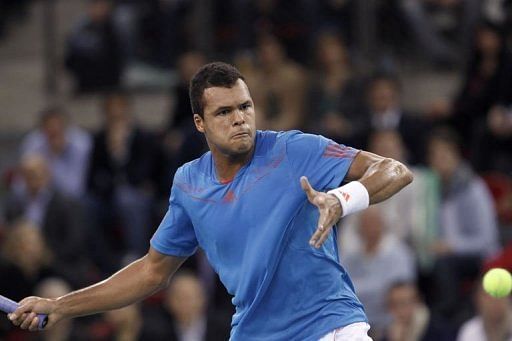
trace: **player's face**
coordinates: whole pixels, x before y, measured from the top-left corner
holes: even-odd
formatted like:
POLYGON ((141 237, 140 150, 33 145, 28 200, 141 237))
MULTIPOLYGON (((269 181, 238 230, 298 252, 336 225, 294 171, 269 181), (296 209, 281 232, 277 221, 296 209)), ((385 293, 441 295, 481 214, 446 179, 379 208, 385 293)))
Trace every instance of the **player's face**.
POLYGON ((255 114, 254 105, 247 86, 243 80, 239 79, 232 88, 218 87, 207 88, 203 93, 204 113, 203 118, 196 114, 194 116, 196 127, 200 132, 204 133, 211 151, 215 153, 218 152, 228 157, 235 157, 245 155, 253 150, 254 145, 255 135, 255 114))

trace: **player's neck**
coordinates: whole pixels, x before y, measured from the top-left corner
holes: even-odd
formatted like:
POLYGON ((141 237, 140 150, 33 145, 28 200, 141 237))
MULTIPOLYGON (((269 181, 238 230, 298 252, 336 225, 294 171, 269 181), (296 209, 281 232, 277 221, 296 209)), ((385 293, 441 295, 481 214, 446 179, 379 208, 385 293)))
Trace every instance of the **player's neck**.
POLYGON ((216 172, 218 180, 222 182, 228 182, 232 180, 236 175, 238 171, 248 163, 249 163, 252 158, 254 149, 249 152, 243 155, 231 156, 224 155, 218 152, 212 152, 216 172))

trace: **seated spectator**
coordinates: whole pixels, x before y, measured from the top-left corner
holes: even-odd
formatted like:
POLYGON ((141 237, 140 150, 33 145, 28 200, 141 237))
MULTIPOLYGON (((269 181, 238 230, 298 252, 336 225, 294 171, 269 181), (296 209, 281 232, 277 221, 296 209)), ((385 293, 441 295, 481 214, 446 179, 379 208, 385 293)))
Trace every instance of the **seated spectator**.
POLYGON ((20 220, 10 228, 2 245, 1 264, 0 288, 2 294, 14 300, 18 301, 27 296, 33 295, 36 284, 42 279, 56 274, 54 261, 55 257, 46 243, 40 229, 33 224, 25 220, 20 220))
POLYGON ((371 131, 386 130, 397 130, 402 137, 406 147, 410 153, 408 158, 409 164, 416 164, 423 161, 425 141, 425 135, 428 130, 428 124, 424 119, 417 115, 406 111, 402 108, 400 96, 401 94, 401 86, 398 79, 393 76, 385 74, 376 74, 370 81, 367 87, 367 111, 365 119, 366 129, 362 130, 366 133, 365 141, 368 141, 368 135, 371 131))
POLYGON ((112 329, 110 334, 106 339, 124 340, 128 341, 143 340, 152 340, 147 338, 142 334, 143 330, 143 320, 139 305, 133 304, 116 310, 112 310, 105 313, 105 319, 112 329))
MULTIPOLYGON (((113 341, 111 340, 134 341, 139 340, 143 341, 148 340, 165 340, 167 339, 151 338, 152 333, 146 334, 146 326, 145 317, 141 311, 140 304, 133 304, 122 308, 108 311, 98 316, 90 316, 83 319, 76 320, 77 323, 83 320, 83 324, 80 328, 81 335, 78 340, 113 341)), ((165 325, 160 327, 165 327, 165 325)))
MULTIPOLYGON (((154 191, 155 157, 156 149, 154 136, 140 127, 130 111, 130 102, 126 94, 118 92, 105 95, 103 113, 104 120, 103 127, 95 134, 91 156, 88 177, 88 187, 91 198, 92 216, 96 219, 97 235, 96 259, 127 257, 129 258, 141 256, 147 251, 151 226, 151 207, 154 191), (102 243, 102 237, 106 245, 102 243)), ((106 267, 114 266, 110 269, 105 268, 106 272, 111 271, 118 266, 105 264, 106 267)))
POLYGON ((84 224, 85 224, 82 208, 79 202, 60 193, 52 184, 50 171, 44 157, 37 154, 23 156, 20 167, 24 186, 19 192, 13 193, 5 200, 5 212, 7 219, 11 223, 18 219, 24 219, 30 221, 36 228, 41 230, 42 236, 50 249, 55 255, 55 264, 63 274, 73 285, 78 286, 84 285, 85 276, 89 269, 88 262, 84 253, 87 236, 84 224))
MULTIPOLYGON (((512 150, 512 97, 509 102, 505 104, 499 104, 491 108, 486 117, 486 122, 480 126, 481 130, 475 138, 475 146, 473 152, 473 163, 478 171, 483 172, 490 172, 495 171, 502 172, 506 174, 512 174, 512 153, 509 152, 512 150)), ((509 76, 512 77, 512 72, 509 76)))
POLYGON ((397 281, 407 281, 414 280, 416 275, 413 255, 407 246, 393 235, 385 232, 386 228, 383 216, 379 207, 371 207, 359 214, 357 227, 360 237, 358 241, 348 245, 343 239, 340 240, 341 262, 351 276, 356 291, 365 308, 372 330, 372 334, 375 338, 381 334, 387 322, 387 315, 385 309, 385 295, 390 286, 397 281))
POLYGON ((206 144, 204 137, 196 130, 193 119, 189 96, 189 81, 198 69, 204 64, 206 60, 205 56, 198 52, 192 51, 184 54, 179 58, 178 63, 179 84, 173 89, 172 97, 174 104, 170 112, 167 128, 164 134, 163 148, 165 161, 165 166, 161 167, 162 171, 162 182, 158 189, 165 191, 162 195, 167 203, 169 189, 175 172, 179 166, 198 157, 205 152, 206 144))
POLYGON ((444 323, 433 316, 430 310, 422 301, 415 285, 411 282, 395 282, 389 289, 387 293, 387 309, 391 317, 391 321, 387 328, 381 341, 450 341, 454 340, 455 336, 454 328, 450 328, 444 323))
POLYGON ((400 0, 399 4, 402 14, 407 25, 412 34, 411 38, 414 44, 417 45, 417 50, 421 51, 422 57, 426 57, 434 63, 444 65, 453 65, 464 61, 459 58, 464 55, 468 48, 469 44, 468 38, 473 30, 479 16, 480 4, 480 0, 400 0))
MULTIPOLYGON (((248 2, 235 1, 231 1, 234 5, 243 4, 243 13, 235 13, 243 18, 245 22, 240 22, 240 30, 245 33, 238 38, 244 40, 244 44, 251 43, 258 39, 255 35, 266 33, 271 33, 280 41, 283 48, 289 57, 302 64, 307 64, 311 56, 314 27, 315 6, 317 2, 309 1, 279 0, 252 0, 248 2)), ((217 20, 220 21, 226 20, 220 11, 217 20)))
POLYGON ((487 294, 483 289, 481 285, 478 285, 477 291, 475 296, 477 309, 478 314, 463 324, 458 334, 457 341, 471 341, 476 340, 499 341, 512 341, 512 305, 509 297, 499 298, 495 298, 487 294))
MULTIPOLYGON (((394 234, 400 239, 406 241, 415 252, 420 269, 425 272, 430 272, 434 261, 433 255, 430 249, 431 244, 438 238, 439 228, 439 222, 438 218, 440 197, 440 186, 439 179, 434 172, 427 168, 419 166, 408 166, 414 174, 414 181, 398 193, 391 199, 378 204, 382 213, 389 231, 394 234)), ((397 160, 408 165, 408 152, 399 133, 393 130, 380 130, 372 133, 369 138, 368 151, 397 160)), ((344 233, 349 232, 344 228, 344 233)))
POLYGON ((283 130, 298 129, 302 127, 304 123, 304 109, 303 111, 305 92, 306 76, 302 68, 297 64, 288 59, 282 46, 278 40, 273 36, 265 35, 259 39, 257 48, 258 62, 258 67, 254 78, 247 80, 250 88, 253 89, 252 95, 255 102, 258 106, 258 118, 261 129, 283 130))
MULTIPOLYGON (((8 298, 18 301, 28 296, 34 295, 36 286, 41 280, 57 275, 57 270, 53 263, 54 257, 45 242, 40 230, 28 221, 19 221, 10 227, 1 246, 0 263, 0 293, 8 298)), ((6 318, 0 319, 0 339, 5 340, 13 339, 16 340, 23 339, 28 337, 27 333, 19 330, 11 325, 6 318)))
POLYGON ((437 299, 440 311, 448 317, 454 317, 460 307, 460 286, 464 281, 476 279, 483 260, 498 250, 498 233, 496 221, 496 214, 490 192, 481 178, 477 176, 461 156, 459 141, 456 135, 449 130, 441 128, 433 132, 429 139, 428 148, 428 158, 430 167, 438 174, 441 180, 442 192, 440 214, 441 238, 432 245, 432 250, 437 256, 434 274, 437 285, 437 299))
MULTIPOLYGON (((69 319, 67 319, 60 322, 52 328, 39 333, 38 334, 36 339, 39 341, 59 341, 74 340, 72 341, 88 340, 89 336, 84 329, 78 327, 80 321, 69 319)), ((34 294, 40 297, 51 298, 57 298, 66 294, 72 290, 69 284, 63 279, 56 277, 51 277, 43 280, 36 285, 34 294)))
MULTIPOLYGON (((492 150, 482 148, 478 144, 486 141, 482 139, 482 135, 488 130, 487 117, 489 112, 490 128, 492 126, 494 114, 490 110, 494 105, 507 103, 507 93, 510 88, 510 78, 512 77, 511 56, 506 44, 506 40, 501 28, 489 23, 484 22, 477 27, 474 37, 474 46, 470 61, 466 70, 461 88, 453 104, 451 119, 454 127, 462 136, 467 143, 467 148, 475 163, 477 170, 488 170, 490 166, 483 163, 486 157, 478 154, 492 153, 492 150)), ((496 126, 507 127, 501 122, 496 126)))
POLYGON ((325 32, 319 35, 317 43, 317 66, 309 89, 308 108, 308 125, 315 132, 348 145, 361 145, 362 141, 357 141, 356 137, 360 136, 363 123, 360 113, 362 108, 360 83, 352 74, 348 53, 344 44, 335 33, 325 32))
POLYGON ((355 19, 353 13, 354 13, 355 1, 351 0, 321 0, 316 2, 316 5, 318 9, 318 15, 316 24, 320 29, 324 29, 328 28, 337 30, 341 33, 343 38, 351 48, 353 46, 354 32, 353 33, 355 19))
POLYGON ((21 151, 21 155, 34 154, 40 154, 45 158, 51 170, 52 176, 52 181, 56 189, 63 194, 77 198, 81 198, 85 190, 85 179, 91 145, 91 138, 88 133, 76 126, 70 123, 68 115, 62 108, 56 107, 47 107, 41 114, 39 127, 27 134, 22 142, 21 151))
POLYGON ((67 42, 65 62, 66 66, 74 77, 76 90, 77 93, 83 93, 103 91, 118 88, 121 84, 121 78, 124 67, 123 51, 121 41, 114 24, 112 14, 112 9, 113 5, 111 0, 88 0, 87 14, 73 29, 67 42))
POLYGON ((220 312, 212 311, 208 312, 205 292, 197 276, 192 273, 182 271, 174 275, 174 276, 166 292, 165 300, 163 306, 145 313, 152 317, 147 320, 151 325, 147 330, 152 332, 146 335, 148 340, 158 340, 181 341, 191 340, 204 341, 228 340, 230 332, 230 316, 220 312))

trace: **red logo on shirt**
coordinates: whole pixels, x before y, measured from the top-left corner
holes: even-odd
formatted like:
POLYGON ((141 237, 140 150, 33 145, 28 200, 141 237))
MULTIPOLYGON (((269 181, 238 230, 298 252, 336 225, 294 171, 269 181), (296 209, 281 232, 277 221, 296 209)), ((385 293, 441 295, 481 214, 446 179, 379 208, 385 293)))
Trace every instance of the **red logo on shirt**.
POLYGON ((233 191, 229 190, 228 191, 224 197, 223 200, 225 202, 233 202, 235 200, 235 196, 233 191))

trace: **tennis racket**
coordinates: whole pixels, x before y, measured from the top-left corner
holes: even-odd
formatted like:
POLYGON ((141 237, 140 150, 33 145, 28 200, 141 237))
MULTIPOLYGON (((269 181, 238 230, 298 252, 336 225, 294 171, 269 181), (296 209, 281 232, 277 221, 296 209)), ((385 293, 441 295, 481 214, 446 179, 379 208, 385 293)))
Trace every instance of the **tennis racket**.
MULTIPOLYGON (((18 308, 19 304, 1 295, 0 296, 0 311, 1 311, 8 314, 13 312, 18 308)), ((41 330, 45 327, 48 321, 48 316, 45 314, 38 314, 37 316, 39 320, 38 327, 41 330)))

